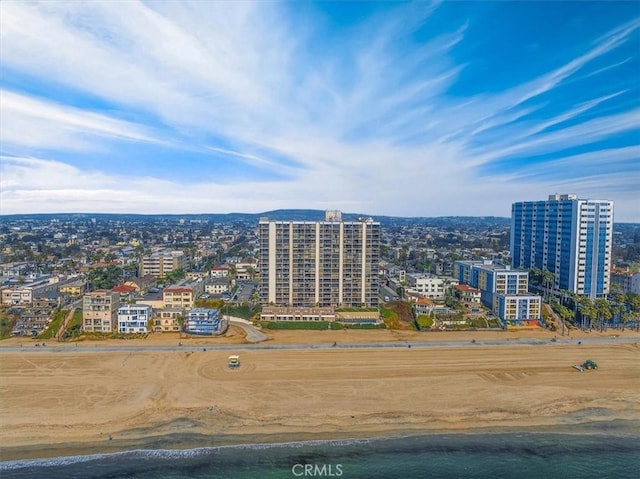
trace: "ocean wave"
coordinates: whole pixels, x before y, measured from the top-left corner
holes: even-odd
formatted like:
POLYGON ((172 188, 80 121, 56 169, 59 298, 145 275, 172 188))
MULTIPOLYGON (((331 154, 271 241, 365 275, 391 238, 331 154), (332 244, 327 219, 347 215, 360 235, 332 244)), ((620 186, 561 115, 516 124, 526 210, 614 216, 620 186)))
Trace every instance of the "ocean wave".
MULTIPOLYGON (((637 434, 625 435, 543 433, 520 431, 504 433, 413 434, 366 438, 332 439, 224 445, 186 449, 138 449, 112 453, 66 456, 51 458, 19 460, 0 462, 0 477, 4 471, 17 471, 29 469, 44 471, 76 466, 89 463, 130 464, 136 463, 142 465, 152 458, 155 462, 197 460, 214 456, 222 461, 229 460, 235 452, 250 451, 277 451, 277 456, 288 451, 295 455, 307 448, 321 448, 322 454, 339 457, 369 453, 385 454, 410 453, 420 454, 426 451, 438 451, 443 454, 456 454, 461 453, 477 455, 494 454, 516 454, 523 457, 528 456, 551 458, 568 454, 581 454, 596 450, 599 454, 618 453, 639 453, 640 448, 637 434)), ((258 453, 250 456, 257 460, 265 455, 258 453)))
POLYGON ((365 444, 389 438, 359 439, 336 439, 282 442, 270 443, 261 443, 226 445, 186 449, 139 449, 110 453, 84 455, 64 456, 53 458, 42 458, 18 460, 0 462, 0 471, 5 471, 29 468, 42 468, 68 466, 95 461, 121 459, 190 459, 210 455, 218 451, 239 450, 253 450, 286 449, 323 446, 347 446, 365 444))

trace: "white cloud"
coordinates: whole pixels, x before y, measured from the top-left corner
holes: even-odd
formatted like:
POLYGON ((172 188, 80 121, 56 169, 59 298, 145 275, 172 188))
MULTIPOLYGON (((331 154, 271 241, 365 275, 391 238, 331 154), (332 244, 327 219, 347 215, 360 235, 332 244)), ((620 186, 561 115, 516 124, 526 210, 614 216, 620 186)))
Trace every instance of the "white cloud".
MULTIPOLYGON (((427 26, 438 4, 399 4, 332 39, 312 21, 295 24, 285 11, 293 5, 268 2, 164 2, 148 4, 133 2, 46 2, 42 3, 0 2, 0 53, 4 68, 73 91, 85 92, 128 115, 118 117, 6 90, 1 93, 2 149, 22 158, 2 158, 2 211, 91 210, 162 212, 264 210, 279 207, 336 207, 374 214, 509 214, 510 203, 528 192, 542 198, 541 189, 556 190, 553 180, 540 183, 539 176, 545 169, 570 167, 578 173, 583 157, 521 170, 518 185, 509 184, 507 175, 479 176, 478 167, 513 156, 526 157, 586 145, 638 128, 640 111, 625 109, 584 121, 582 115, 627 94, 619 87, 548 114, 548 94, 579 75, 589 75, 588 67, 625 43, 640 24, 635 20, 601 37, 589 49, 563 65, 504 92, 454 98, 448 93, 466 67, 454 61, 452 52, 464 43, 470 27, 466 18, 446 32, 417 45, 410 34, 427 26), (136 178, 78 170, 64 163, 65 151, 93 148, 115 148, 124 141, 160 144, 175 151, 177 164, 181 150, 220 153, 258 171, 274 170, 286 177, 287 181, 255 181, 226 185, 224 179, 187 185, 178 179, 136 178), (167 198, 166 190, 181 192, 167 198), (524 185, 525 176, 537 178, 524 185)), ((599 183, 587 178, 588 191, 616 191, 620 177, 605 174, 599 183)))
POLYGON ((157 139, 152 137, 147 128, 130 122, 115 119, 111 117, 31 97, 0 89, 0 125, 0 141, 5 149, 11 144, 19 147, 40 148, 90 149, 95 147, 96 137, 116 138, 123 140, 162 143, 157 139))

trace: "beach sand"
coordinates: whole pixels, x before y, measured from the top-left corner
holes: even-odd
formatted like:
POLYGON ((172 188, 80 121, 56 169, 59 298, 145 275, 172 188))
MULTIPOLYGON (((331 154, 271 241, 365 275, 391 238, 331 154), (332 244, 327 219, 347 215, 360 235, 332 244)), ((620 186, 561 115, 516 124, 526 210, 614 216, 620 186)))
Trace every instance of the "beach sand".
MULTIPOLYGON (((177 337, 157 335, 157 339, 81 343, 76 350, 51 343, 46 351, 25 343, 24 351, 4 352, 0 357, 0 440, 2 460, 155 447, 189 447, 282 440, 371 437, 399 434, 554 427, 587 424, 605 428, 619 420, 636 424, 640 419, 640 344, 561 344, 407 348, 242 350, 242 334, 238 329, 227 338, 187 340, 182 351, 91 351, 95 345, 177 344, 177 337), (237 344, 242 366, 237 370, 227 369, 227 352, 188 346, 214 344, 237 344), (599 370, 579 372, 570 366, 592 358, 599 364, 599 370)), ((271 334, 270 344, 292 344, 337 342, 404 341, 465 341, 470 338, 505 339, 505 333, 430 333, 354 331, 278 331, 271 334)), ((506 338, 552 337, 551 333, 526 331, 506 338)), ((3 345, 18 345, 16 339, 3 345)))

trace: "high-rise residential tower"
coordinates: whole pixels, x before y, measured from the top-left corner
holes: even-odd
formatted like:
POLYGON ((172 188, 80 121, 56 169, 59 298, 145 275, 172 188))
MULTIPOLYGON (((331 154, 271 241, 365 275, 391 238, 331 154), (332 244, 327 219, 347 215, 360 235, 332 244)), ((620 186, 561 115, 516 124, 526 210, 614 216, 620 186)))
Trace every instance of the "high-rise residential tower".
POLYGON ((380 249, 380 224, 367 217, 356 221, 343 221, 340 212, 332 211, 327 213, 324 221, 271 221, 267 218, 262 218, 259 223, 260 253, 259 259, 260 281, 260 298, 262 304, 291 307, 334 307, 341 306, 378 307, 378 268, 380 249))
POLYGON ((530 268, 536 267, 553 273, 554 277, 553 289, 557 291, 564 290, 594 298, 609 293, 613 228, 613 202, 608 200, 578 199, 576 195, 557 195, 550 195, 548 201, 517 202, 512 205, 511 232, 511 241, 510 248, 513 268, 530 268))

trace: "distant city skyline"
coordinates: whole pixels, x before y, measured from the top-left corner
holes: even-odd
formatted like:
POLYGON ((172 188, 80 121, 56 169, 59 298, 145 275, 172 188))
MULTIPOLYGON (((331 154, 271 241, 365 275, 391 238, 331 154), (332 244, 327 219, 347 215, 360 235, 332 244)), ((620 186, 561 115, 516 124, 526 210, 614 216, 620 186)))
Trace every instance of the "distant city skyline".
POLYGON ((0 214, 65 212, 166 214, 258 212, 281 209, 304 208, 393 216, 510 216, 513 202, 538 200, 554 193, 574 193, 580 198, 614 200, 616 222, 640 222, 640 12, 636 2, 163 2, 9 2, 0 2, 0 214))

